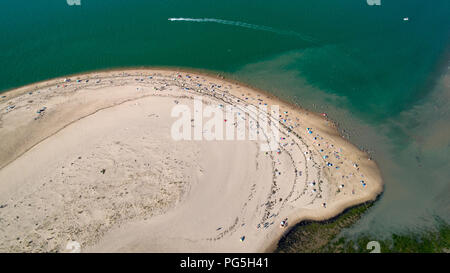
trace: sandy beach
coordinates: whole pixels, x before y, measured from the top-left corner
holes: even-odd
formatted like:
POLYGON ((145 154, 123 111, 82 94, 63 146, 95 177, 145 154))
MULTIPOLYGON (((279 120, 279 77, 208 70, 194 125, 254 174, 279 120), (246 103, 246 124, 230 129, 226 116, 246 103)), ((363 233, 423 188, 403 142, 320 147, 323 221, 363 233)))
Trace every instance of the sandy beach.
POLYGON ((46 81, 0 94, 0 223, 0 252, 68 252, 67 244, 74 241, 80 244, 82 252, 259 252, 272 251, 281 236, 299 221, 328 219, 341 213, 345 208, 375 199, 383 191, 383 182, 377 164, 356 147, 340 136, 334 123, 325 114, 308 112, 255 89, 218 77, 191 72, 156 69, 134 69, 129 70, 97 72, 46 81), (173 140, 171 128, 176 119, 171 114, 173 107, 179 105, 193 106, 195 97, 201 97, 205 105, 244 107, 250 105, 279 105, 279 146, 275 151, 261 152, 259 141, 251 140, 173 140), (287 227, 280 227, 280 222, 287 219, 287 227))

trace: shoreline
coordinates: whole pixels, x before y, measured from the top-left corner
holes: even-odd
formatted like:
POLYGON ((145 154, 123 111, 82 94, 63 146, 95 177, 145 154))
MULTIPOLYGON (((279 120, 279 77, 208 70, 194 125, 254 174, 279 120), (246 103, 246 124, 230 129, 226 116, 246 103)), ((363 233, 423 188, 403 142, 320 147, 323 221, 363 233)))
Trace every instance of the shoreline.
MULTIPOLYGON (((289 106, 308 113, 322 119, 325 119, 331 123, 332 123, 335 128, 338 135, 343 138, 349 143, 355 146, 357 146, 350 142, 340 131, 337 122, 333 120, 326 115, 325 117, 320 115, 320 113, 304 108, 301 106, 292 102, 288 101, 262 89, 254 87, 250 85, 227 77, 213 71, 192 68, 155 66, 138 66, 134 67, 128 67, 105 69, 88 71, 62 76, 33 83, 20 87, 0 91, 0 103, 2 100, 3 96, 7 96, 5 99, 9 99, 8 95, 11 93, 13 98, 36 89, 49 87, 67 78, 74 78, 78 79, 81 77, 96 74, 104 74, 122 72, 138 72, 153 71, 176 72, 189 73, 203 75, 214 79, 231 83, 247 88, 263 95, 272 100, 278 101, 289 106)), ((358 149, 367 154, 367 152, 357 147, 358 149)), ((379 169, 377 162, 372 159, 377 166, 379 169)), ((0 171, 3 167, 0 164, 0 171)))
MULTIPOLYGON (((305 114, 311 119, 324 121, 328 127, 322 127, 317 131, 324 130, 324 134, 336 139, 340 138, 339 143, 343 143, 354 149, 358 150, 360 154, 367 157, 367 153, 362 151, 340 135, 336 123, 317 113, 306 110, 297 105, 284 101, 269 93, 249 86, 236 81, 227 79, 222 76, 216 75, 216 76, 185 69, 168 69, 152 68, 140 69, 131 68, 127 69, 118 69, 104 70, 86 73, 76 74, 31 84, 18 88, 7 91, 1 93, 1 96, 7 96, 0 103, 19 97, 33 90, 49 88, 58 84, 62 84, 63 78, 73 78, 71 84, 75 84, 77 79, 89 80, 102 79, 101 76, 114 78, 119 76, 114 73, 131 74, 136 73, 133 77, 148 73, 167 73, 199 75, 209 81, 220 82, 238 86, 235 88, 242 88, 265 97, 271 104, 278 103, 301 114, 305 114)), ((282 231, 280 236, 280 230, 276 230, 273 235, 270 243, 265 242, 265 248, 258 251, 273 251, 276 247, 281 237, 286 235, 297 223, 310 220, 324 220, 338 216, 344 211, 350 207, 364 203, 371 200, 375 200, 383 192, 383 182, 378 167, 374 161, 370 159, 370 163, 374 166, 372 171, 379 181, 375 182, 375 190, 368 195, 364 195, 350 200, 342 199, 333 203, 333 208, 326 209, 326 213, 321 213, 317 216, 317 209, 299 211, 289 214, 289 228, 282 231)), ((72 126, 72 121, 57 131, 43 139, 37 142, 26 150, 5 164, 0 168, 0 172, 11 164, 25 155, 36 146, 64 130, 67 126, 72 126)), ((79 118, 84 119, 96 113, 91 112, 89 115, 79 118)), ((243 91, 237 91, 234 96, 243 91)), ((136 101, 142 99, 138 97, 136 101)), ((117 107, 115 103, 112 107, 117 107)))

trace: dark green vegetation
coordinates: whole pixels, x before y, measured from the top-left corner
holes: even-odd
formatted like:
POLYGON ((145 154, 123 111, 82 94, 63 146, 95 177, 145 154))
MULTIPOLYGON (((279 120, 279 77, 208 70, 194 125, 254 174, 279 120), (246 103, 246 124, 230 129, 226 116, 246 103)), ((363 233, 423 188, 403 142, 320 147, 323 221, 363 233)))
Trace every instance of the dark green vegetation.
MULTIPOLYGON (((169 1, 115 0, 82 0, 82 6, 68 6, 65 0, 2 0, 0 4, 0 57, 2 68, 0 75, 0 93, 8 89, 51 78, 101 69, 157 66, 191 68, 199 69, 240 81, 317 112, 325 112, 335 121, 355 145, 371 151, 374 159, 379 165, 386 187, 381 201, 366 213, 371 222, 351 225, 360 215, 349 211, 349 217, 330 225, 330 238, 334 238, 346 224, 353 227, 348 233, 354 238, 359 234, 379 234, 387 238, 398 232, 407 233, 412 223, 418 228, 431 226, 436 215, 450 223, 449 203, 450 151, 450 91, 448 87, 450 51, 450 0, 383 0, 381 6, 369 6, 366 0, 258 0, 173 0, 169 1), (223 19, 230 23, 168 21, 172 17, 223 19), (312 36, 316 42, 305 41, 302 36, 312 36), (266 31, 267 27, 280 31, 266 31)), ((321 239, 321 247, 329 240, 321 239)))
POLYGON ((382 240, 378 240, 371 235, 362 235, 356 238, 338 237, 339 233, 345 228, 350 226, 363 216, 363 215, 372 205, 372 203, 357 206, 347 210, 339 216, 329 220, 321 222, 313 222, 309 221, 300 223, 289 232, 285 237, 280 240, 278 247, 275 252, 284 253, 367 253, 372 251, 372 249, 367 249, 367 244, 372 241, 380 242, 380 253, 450 253, 450 225, 442 219, 436 217, 437 226, 436 230, 414 231, 401 235, 393 234, 391 238, 382 240))

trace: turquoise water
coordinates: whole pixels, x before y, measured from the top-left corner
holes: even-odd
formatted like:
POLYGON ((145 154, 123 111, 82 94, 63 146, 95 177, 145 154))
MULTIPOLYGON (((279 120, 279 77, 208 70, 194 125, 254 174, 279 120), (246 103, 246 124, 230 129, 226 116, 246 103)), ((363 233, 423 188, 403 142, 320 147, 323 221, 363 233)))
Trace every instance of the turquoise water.
POLYGON ((433 227, 433 217, 438 216, 450 222, 450 163, 450 96, 448 75, 450 24, 450 0, 381 0, 381 6, 369 6, 365 0, 305 0, 301 1, 233 0, 155 0, 151 1, 135 0, 81 0, 81 6, 68 6, 65 0, 3 0, 0 4, 0 91, 38 81, 64 75, 100 69, 136 66, 167 66, 203 69, 223 73, 233 78, 267 90, 310 109, 329 113, 349 135, 351 141, 370 151, 379 164, 386 182, 386 190, 379 202, 350 233, 369 231, 378 234, 387 234, 392 231, 433 227), (168 18, 194 18, 173 21, 168 18))

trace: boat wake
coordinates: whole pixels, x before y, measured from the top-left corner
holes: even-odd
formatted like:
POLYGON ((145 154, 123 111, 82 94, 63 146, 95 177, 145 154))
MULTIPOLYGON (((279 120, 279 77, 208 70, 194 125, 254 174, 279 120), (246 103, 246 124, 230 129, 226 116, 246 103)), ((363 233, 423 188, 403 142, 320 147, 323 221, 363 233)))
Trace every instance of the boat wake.
POLYGON ((213 18, 168 18, 169 21, 185 21, 189 22, 210 23, 215 23, 234 26, 246 28, 255 30, 272 32, 278 34, 283 35, 294 36, 299 38, 307 42, 313 43, 317 43, 317 40, 309 36, 298 33, 298 32, 282 30, 273 28, 268 26, 258 25, 243 22, 226 20, 219 19, 213 18))

